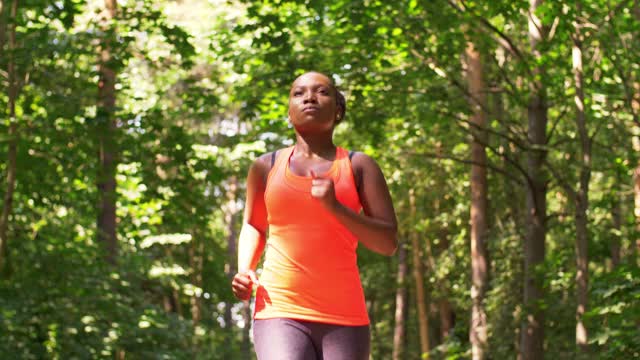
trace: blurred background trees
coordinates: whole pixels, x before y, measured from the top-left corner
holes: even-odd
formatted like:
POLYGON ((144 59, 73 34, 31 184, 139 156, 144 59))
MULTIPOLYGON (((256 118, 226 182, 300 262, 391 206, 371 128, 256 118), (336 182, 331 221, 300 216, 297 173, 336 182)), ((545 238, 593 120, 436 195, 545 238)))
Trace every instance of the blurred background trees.
POLYGON ((337 144, 366 153, 378 160, 389 182, 398 215, 402 247, 395 257, 385 258, 360 248, 358 257, 372 323, 372 359, 521 359, 564 358, 630 359, 640 357, 640 42, 640 3, 636 1, 473 1, 281 0, 247 1, 197 0, 167 1, 63 0, 54 2, 4 0, 0 1, 0 198, 0 357, 26 359, 253 359, 250 335, 251 305, 235 301, 230 290, 248 166, 259 154, 292 144, 293 132, 286 120, 288 86, 297 75, 313 69, 330 74, 347 97, 347 119, 335 130, 337 144))

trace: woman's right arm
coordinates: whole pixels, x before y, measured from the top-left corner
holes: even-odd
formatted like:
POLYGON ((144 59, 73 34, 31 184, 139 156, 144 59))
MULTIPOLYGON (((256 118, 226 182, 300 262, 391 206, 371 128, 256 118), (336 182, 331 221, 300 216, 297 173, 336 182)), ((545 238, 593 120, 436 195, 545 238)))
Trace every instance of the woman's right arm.
POLYGON ((267 223, 267 216, 264 196, 266 177, 270 166, 269 161, 270 155, 266 154, 255 160, 249 170, 246 187, 246 199, 244 211, 244 218, 238 242, 238 252, 237 265, 238 272, 234 277, 232 284, 232 289, 236 297, 241 300, 247 300, 251 297, 253 286, 257 281, 257 279, 254 272, 262 254, 266 243, 267 223))

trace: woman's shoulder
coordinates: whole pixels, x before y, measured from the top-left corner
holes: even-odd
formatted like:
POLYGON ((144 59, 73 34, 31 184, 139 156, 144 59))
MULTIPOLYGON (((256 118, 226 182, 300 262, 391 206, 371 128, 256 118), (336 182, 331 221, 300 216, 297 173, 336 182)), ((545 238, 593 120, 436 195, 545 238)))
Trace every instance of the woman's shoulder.
POLYGON ((289 149, 288 148, 283 148, 262 154, 253 161, 252 167, 257 171, 263 176, 265 177, 273 167, 275 163, 277 156, 284 150, 289 149))
POLYGON ((351 162, 353 170, 365 170, 372 167, 377 168, 378 166, 377 162, 370 156, 362 152, 351 150, 349 150, 349 158, 351 162))
POLYGON ((368 181, 377 177, 381 174, 380 168, 376 161, 370 156, 362 152, 354 151, 349 151, 349 158, 354 179, 358 193, 362 196, 363 189, 365 180, 368 181))

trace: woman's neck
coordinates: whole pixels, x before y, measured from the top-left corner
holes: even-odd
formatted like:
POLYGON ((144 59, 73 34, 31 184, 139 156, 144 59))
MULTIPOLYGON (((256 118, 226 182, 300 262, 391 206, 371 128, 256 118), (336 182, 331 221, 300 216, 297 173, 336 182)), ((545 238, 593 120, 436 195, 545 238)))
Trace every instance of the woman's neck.
POLYGON ((325 134, 311 135, 303 135, 296 133, 296 137, 295 152, 299 155, 310 158, 313 157, 321 157, 327 159, 332 159, 334 156, 336 147, 333 142, 332 137, 325 134))

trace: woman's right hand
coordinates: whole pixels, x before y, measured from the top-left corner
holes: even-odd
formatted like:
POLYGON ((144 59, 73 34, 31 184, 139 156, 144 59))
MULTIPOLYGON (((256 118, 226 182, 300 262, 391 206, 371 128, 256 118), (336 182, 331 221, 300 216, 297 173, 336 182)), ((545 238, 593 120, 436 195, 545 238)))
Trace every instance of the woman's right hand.
POLYGON ((254 285, 259 286, 259 282, 257 276, 253 270, 248 270, 246 271, 241 271, 235 275, 232 281, 232 290, 235 296, 240 300, 246 301, 250 299, 252 294, 254 285))

